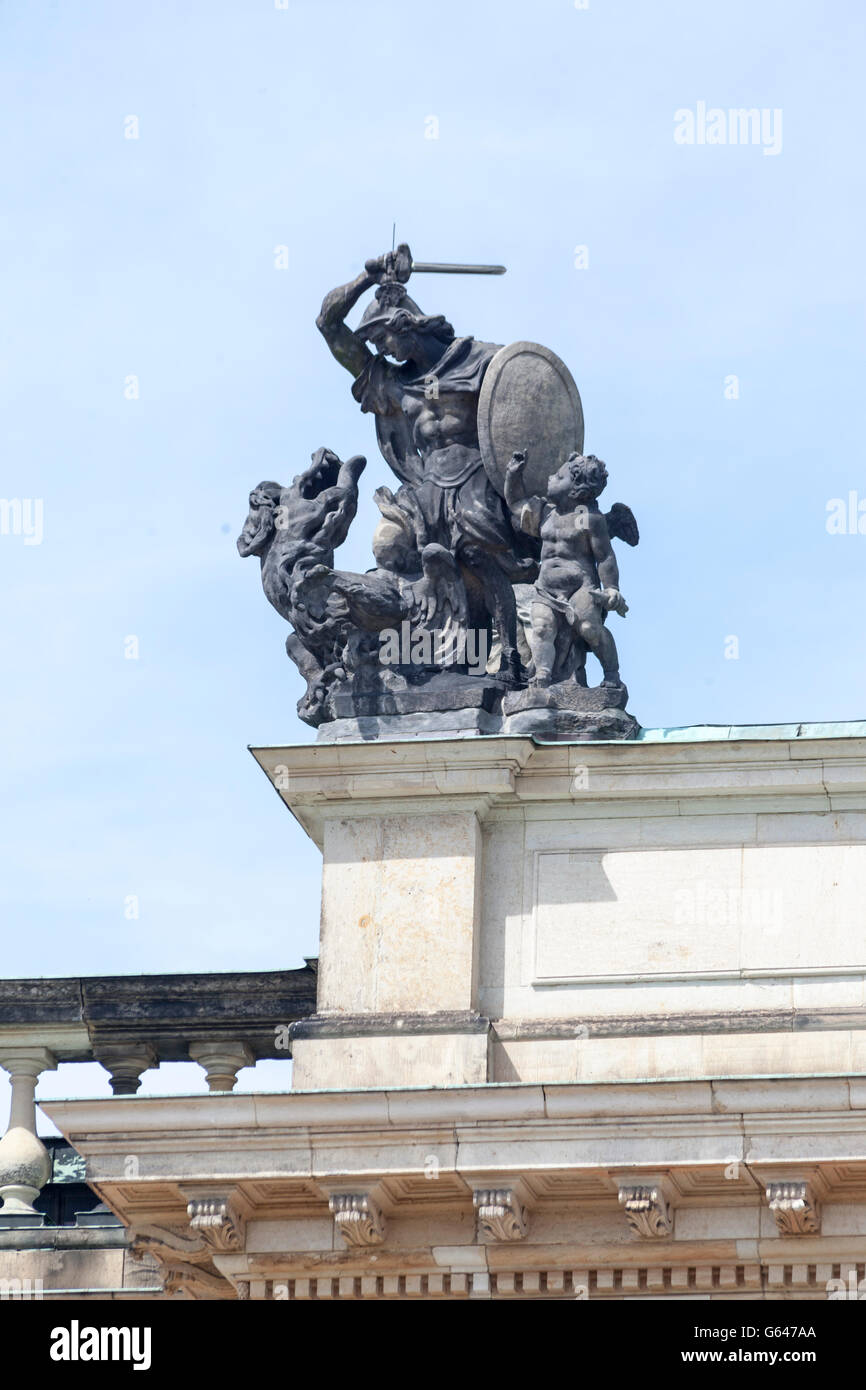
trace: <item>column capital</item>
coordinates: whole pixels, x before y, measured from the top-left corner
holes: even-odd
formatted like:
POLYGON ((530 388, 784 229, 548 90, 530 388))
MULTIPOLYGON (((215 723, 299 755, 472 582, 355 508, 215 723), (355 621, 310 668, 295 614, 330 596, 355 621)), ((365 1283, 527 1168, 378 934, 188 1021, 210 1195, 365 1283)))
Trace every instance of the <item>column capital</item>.
POLYGON ((95 1058, 110 1074, 112 1092, 116 1095, 126 1095, 135 1094, 139 1089, 142 1072, 160 1065, 156 1050, 148 1043, 135 1044, 111 1044, 100 1046, 94 1053, 95 1058))
POLYGON ((244 1067, 254 1065, 255 1058, 251 1049, 246 1043, 239 1041, 227 1041, 223 1042, 201 1042, 189 1044, 189 1057, 204 1068, 209 1089, 212 1092, 233 1090, 237 1079, 237 1072, 244 1067))
POLYGON ((58 1063, 53 1052, 46 1047, 23 1045, 12 1046, 0 1044, 0 1066, 12 1075, 17 1075, 38 1077, 42 1071, 57 1069, 58 1063))

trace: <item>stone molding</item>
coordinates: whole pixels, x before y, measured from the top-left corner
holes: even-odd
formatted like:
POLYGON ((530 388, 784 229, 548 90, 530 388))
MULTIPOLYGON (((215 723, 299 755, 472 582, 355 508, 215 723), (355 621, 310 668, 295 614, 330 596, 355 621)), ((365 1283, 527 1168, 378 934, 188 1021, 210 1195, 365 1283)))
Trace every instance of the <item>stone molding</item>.
POLYGON ((346 1014, 317 1014, 293 1024, 290 1030, 292 1041, 325 1038, 408 1035, 465 1034, 487 1033, 490 1028, 490 1019, 473 1011, 448 1011, 440 1010, 432 1013, 346 1014))
POLYGON ((530 738, 494 736, 466 739, 251 748, 251 753, 273 785, 277 767, 284 769, 277 792, 320 845, 324 819, 351 811, 352 816, 397 801, 402 813, 431 814, 430 800, 435 797, 437 814, 471 803, 483 817, 495 803, 495 814, 520 813, 521 803, 564 800, 576 806, 616 801, 623 815, 629 802, 689 800, 703 811, 709 802, 755 800, 795 793, 801 805, 805 797, 819 809, 838 809, 833 800, 866 792, 866 741, 863 737, 715 739, 689 741, 535 745, 530 738), (586 787, 575 788, 575 769, 587 770, 586 787))
MULTIPOLYGON (((433 1299, 492 1298, 560 1298, 572 1301, 657 1297, 761 1297, 766 1269, 758 1263, 717 1262, 685 1266, 670 1262, 629 1267, 597 1265, 581 1268, 534 1263, 532 1268, 482 1269, 468 1271, 404 1272, 396 1270, 383 1274, 333 1271, 259 1279, 243 1296, 288 1301, 359 1299, 381 1300, 413 1298, 433 1299)), ((793 1284, 791 1266, 772 1267, 773 1285, 826 1297, 824 1282, 832 1277, 832 1265, 794 1267, 793 1284)))
MULTIPOLYGON (((592 1152, 596 1136, 581 1123, 597 1119, 626 1121, 637 1140, 651 1140, 658 1149, 659 1120, 677 1116, 679 1138, 690 1139, 724 1128, 729 1146, 744 1124, 793 1138, 815 1133, 816 1121, 835 1132, 849 1130, 857 1141, 848 1157, 854 1159, 864 1151, 858 1137, 866 1132, 866 1077, 830 1076, 796 1078, 771 1076, 759 1078, 595 1083, 564 1082, 552 1083, 479 1084, 453 1088, 399 1087, 344 1091, 172 1096, 155 1096, 126 1103, 120 1098, 45 1099, 39 1105, 78 1151, 95 1159, 117 1134, 133 1135, 143 1158, 148 1146, 147 1133, 165 1127, 188 1144, 211 1150, 213 1127, 218 1124, 225 1144, 232 1131, 256 1131, 257 1124, 286 1129, 287 1135, 308 1124, 335 1133, 378 1124, 386 1134, 394 1128, 473 1124, 482 1116, 486 1127, 520 1121, 526 1128, 522 1137, 543 1138, 551 1122, 576 1121, 582 1149, 592 1152)), ((123 1164, 105 1168, 104 1177, 121 1175, 123 1164)), ((571 1162, 583 1161, 576 1152, 571 1162)))
POLYGON ((239 1039, 251 1048, 255 1059, 289 1057, 285 1043, 276 1041, 275 1030, 315 1011, 317 961, 309 958, 301 969, 283 971, 0 980, 0 1066, 4 1047, 50 1047, 59 1062, 84 1062, 94 1060, 104 1047, 150 1045, 161 1061, 188 1061, 190 1043, 234 1043, 239 1039))

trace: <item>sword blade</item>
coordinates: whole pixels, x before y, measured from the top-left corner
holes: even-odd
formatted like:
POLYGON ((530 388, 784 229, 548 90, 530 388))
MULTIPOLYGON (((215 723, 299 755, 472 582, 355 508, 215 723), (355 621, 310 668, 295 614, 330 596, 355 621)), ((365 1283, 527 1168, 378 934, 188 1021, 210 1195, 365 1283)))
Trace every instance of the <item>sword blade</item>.
POLYGON ((413 261, 411 268, 413 273, 434 273, 500 275, 506 273, 506 267, 502 265, 479 265, 456 263, 430 263, 413 261))

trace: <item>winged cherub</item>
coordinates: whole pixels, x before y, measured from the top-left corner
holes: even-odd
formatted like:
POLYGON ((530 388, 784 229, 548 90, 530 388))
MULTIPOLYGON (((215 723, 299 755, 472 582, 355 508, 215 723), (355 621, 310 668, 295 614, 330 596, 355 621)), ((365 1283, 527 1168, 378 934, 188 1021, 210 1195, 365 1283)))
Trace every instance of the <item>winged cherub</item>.
POLYGON ((541 540, 541 566, 532 596, 530 629, 527 635, 534 662, 530 683, 541 688, 572 675, 578 684, 586 685, 585 664, 587 648, 595 654, 603 668, 602 686, 617 688, 622 686, 615 641, 603 623, 611 610, 624 617, 628 607, 619 589, 619 573, 611 542, 614 537, 636 546, 640 535, 631 509, 618 502, 605 515, 596 503, 607 482, 607 468, 599 458, 572 453, 549 479, 546 498, 524 494, 523 475, 527 460, 526 452, 514 452, 506 470, 505 497, 516 526, 541 540))

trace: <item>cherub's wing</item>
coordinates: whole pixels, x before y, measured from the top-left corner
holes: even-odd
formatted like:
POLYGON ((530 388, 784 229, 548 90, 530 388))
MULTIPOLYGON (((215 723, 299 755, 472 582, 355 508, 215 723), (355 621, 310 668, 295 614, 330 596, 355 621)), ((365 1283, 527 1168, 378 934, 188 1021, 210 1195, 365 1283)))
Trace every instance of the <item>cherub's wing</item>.
POLYGON ((617 502, 613 504, 605 517, 611 539, 621 539, 631 546, 636 546, 639 541, 639 531, 637 522, 631 509, 625 504, 617 502))

